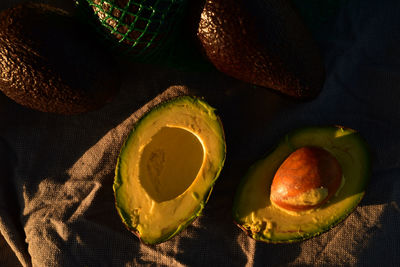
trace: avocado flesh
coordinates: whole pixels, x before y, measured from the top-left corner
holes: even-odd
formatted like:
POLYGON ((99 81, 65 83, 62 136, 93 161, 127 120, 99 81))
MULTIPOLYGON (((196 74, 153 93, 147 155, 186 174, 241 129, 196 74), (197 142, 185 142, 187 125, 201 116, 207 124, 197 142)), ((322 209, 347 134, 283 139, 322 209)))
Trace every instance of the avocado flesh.
POLYGON ((125 142, 118 159, 114 184, 114 189, 117 209, 125 225, 146 244, 154 244, 163 242, 174 236, 186 227, 200 214, 206 203, 213 186, 223 166, 225 158, 225 141, 222 126, 212 107, 200 99, 189 97, 181 97, 165 103, 152 110, 140 120, 125 142))
POLYGON ((237 224, 253 238, 260 241, 275 243, 290 242, 302 240, 321 234, 336 225, 351 213, 361 200, 364 194, 370 172, 370 163, 369 154, 366 144, 359 134, 352 130, 337 126, 333 127, 310 127, 301 129, 287 135, 271 153, 251 167, 243 180, 237 192, 233 209, 233 216, 237 224), (280 208, 272 204, 269 197, 271 184, 275 173, 284 160, 295 150, 305 146, 317 146, 323 148, 332 154, 338 161, 341 166, 343 173, 342 185, 333 197, 326 203, 317 209, 301 212, 291 212, 280 208))
POLYGON ((166 201, 175 198, 181 194, 192 184, 198 173, 203 162, 203 158, 204 150, 200 141, 196 136, 186 129, 173 127, 163 127, 153 136, 151 142, 144 147, 139 165, 139 178, 143 186, 147 192, 155 201, 160 202, 166 201))

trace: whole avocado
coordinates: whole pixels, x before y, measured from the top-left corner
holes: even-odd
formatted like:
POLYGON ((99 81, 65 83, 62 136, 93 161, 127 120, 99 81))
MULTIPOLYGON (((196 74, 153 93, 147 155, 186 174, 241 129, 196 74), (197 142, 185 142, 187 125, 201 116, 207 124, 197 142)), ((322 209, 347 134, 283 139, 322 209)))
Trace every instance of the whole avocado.
POLYGON ((36 3, 25 3, 6 10, 0 13, 0 56, 2 60, 0 67, 0 89, 6 95, 21 105, 40 111, 63 114, 77 114, 97 109, 111 101, 118 91, 120 86, 120 78, 117 65, 107 51, 91 33, 88 29, 72 16, 60 9, 48 5, 36 3))
POLYGON ((286 0, 276 0, 268 1, 252 0, 248 1, 240 0, 206 0, 201 13, 197 34, 199 41, 206 56, 215 67, 222 72, 237 79, 260 86, 274 89, 286 95, 303 99, 315 97, 321 90, 325 78, 324 63, 317 44, 304 24, 300 16, 290 1, 286 0))
POLYGON ((146 60, 155 54, 161 53, 160 50, 169 49, 168 42, 174 39, 176 32, 179 27, 187 2, 186 0, 148 0, 144 1, 134 0, 82 0, 78 3, 87 11, 87 6, 90 7, 89 13, 95 16, 95 24, 107 40, 111 40, 110 45, 114 47, 119 51, 127 54, 133 58, 146 60))

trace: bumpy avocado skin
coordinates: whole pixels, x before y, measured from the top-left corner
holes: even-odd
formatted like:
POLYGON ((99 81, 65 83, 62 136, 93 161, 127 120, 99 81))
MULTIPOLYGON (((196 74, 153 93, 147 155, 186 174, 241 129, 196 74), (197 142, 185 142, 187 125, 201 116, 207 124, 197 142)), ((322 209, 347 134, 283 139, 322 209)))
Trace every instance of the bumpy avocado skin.
POLYGON ((66 114, 76 114, 97 109, 111 101, 118 91, 120 86, 120 80, 118 68, 111 56, 92 35, 91 30, 86 27, 62 10, 43 4, 28 3, 19 5, 13 8, 3 11, 0 15, 0 56, 2 60, 0 67, 0 88, 4 94, 20 104, 39 111, 66 114))
POLYGON ((181 25, 183 15, 185 12, 186 4, 191 1, 181 0, 143 1, 117 0, 79 0, 79 5, 98 32, 102 35, 117 52, 141 62, 152 62, 159 63, 160 57, 167 56, 170 52, 179 29, 181 25))
POLYGON ((241 181, 237 190, 232 210, 234 221, 246 234, 257 241, 269 243, 291 243, 306 240, 326 232, 347 218, 361 202, 371 175, 371 158, 369 146, 359 133, 352 129, 339 126, 311 126, 298 129, 289 133, 262 159, 253 164, 241 181), (325 143, 327 149, 342 150, 342 155, 346 154, 349 158, 343 159, 336 157, 343 167, 344 182, 339 190, 331 200, 320 208, 313 211, 295 215, 290 215, 272 206, 269 199, 269 189, 276 170, 289 154, 302 146, 317 146, 325 143), (340 213, 331 213, 323 210, 331 211, 330 206, 339 207, 340 213), (249 192, 250 187, 262 189, 258 192, 249 192), (254 178, 261 173, 267 178, 263 179, 254 178), (342 138, 346 139, 341 143, 333 140, 342 138), (252 183, 257 183, 261 181, 266 183, 254 185, 248 186, 252 183), (349 160, 353 161, 347 163, 343 166, 343 161, 349 160), (304 219, 305 225, 297 223, 304 219), (259 222, 259 224, 248 223, 250 221, 259 222), (352 174, 349 173, 348 169, 353 169, 352 174), (256 215, 259 210, 264 211, 256 215), (302 230, 303 226, 308 228, 302 230))
POLYGON ((206 56, 214 65, 218 69, 228 75, 243 81, 260 86, 274 89, 284 94, 297 98, 305 99, 315 97, 322 88, 325 78, 324 63, 317 44, 304 24, 300 16, 289 1, 285 0, 262 1, 256 0, 247 1, 241 0, 230 1, 216 0, 206 0, 201 16, 197 34, 206 56))

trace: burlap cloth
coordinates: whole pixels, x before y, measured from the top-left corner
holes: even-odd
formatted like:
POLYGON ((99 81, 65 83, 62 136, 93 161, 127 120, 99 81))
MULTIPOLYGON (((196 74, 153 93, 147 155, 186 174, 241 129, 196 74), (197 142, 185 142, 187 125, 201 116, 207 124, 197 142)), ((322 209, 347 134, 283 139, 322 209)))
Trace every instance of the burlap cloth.
MULTIPOLYGON (((320 36, 320 42, 326 59, 327 79, 321 95, 313 101, 300 103, 267 90, 236 81, 217 72, 181 72, 166 68, 124 62, 123 87, 115 100, 100 110, 77 116, 62 116, 37 112, 22 107, 0 95, 0 266, 136 266, 140 265, 163 266, 399 266, 400 260, 400 75, 400 1, 351 0, 342 10, 334 27, 320 36), (114 206, 112 187, 115 163, 122 143, 136 121, 146 110, 165 99, 187 93, 203 96, 208 102, 216 107, 225 127, 228 151, 226 164, 202 216, 178 236, 160 245, 146 246, 124 228, 114 206), (258 243, 248 237, 233 224, 231 214, 232 202, 236 187, 249 166, 266 152, 287 132, 300 126, 339 124, 359 130, 370 145, 373 157, 373 173, 365 198, 354 212, 342 223, 328 232, 305 242, 278 245, 258 243)), ((0 7, 4 8, 14 1, 1 0, 0 7)))

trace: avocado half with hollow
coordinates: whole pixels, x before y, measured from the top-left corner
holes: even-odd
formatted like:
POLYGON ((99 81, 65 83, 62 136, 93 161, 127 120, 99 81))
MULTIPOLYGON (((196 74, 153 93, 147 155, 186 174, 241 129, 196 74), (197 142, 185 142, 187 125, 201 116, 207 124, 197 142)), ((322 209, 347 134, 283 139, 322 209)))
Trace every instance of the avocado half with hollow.
POLYGON ((192 222, 202 211, 208 199, 225 161, 226 148, 223 127, 213 108, 202 100, 194 97, 184 96, 169 101, 159 105, 146 114, 137 124, 125 142, 119 155, 113 188, 115 193, 116 207, 124 224, 146 244, 153 244, 160 243, 169 239, 176 235, 192 222))
POLYGON ((236 194, 233 210, 234 220, 247 234, 256 240, 273 243, 278 243, 298 241, 316 236, 330 229, 346 218, 355 208, 364 196, 365 190, 370 174, 370 159, 368 147, 363 138, 354 130, 338 126, 328 126, 326 127, 309 127, 300 129, 286 135, 276 148, 264 158, 255 163, 250 169, 242 181, 236 194))

